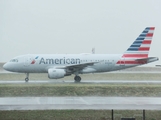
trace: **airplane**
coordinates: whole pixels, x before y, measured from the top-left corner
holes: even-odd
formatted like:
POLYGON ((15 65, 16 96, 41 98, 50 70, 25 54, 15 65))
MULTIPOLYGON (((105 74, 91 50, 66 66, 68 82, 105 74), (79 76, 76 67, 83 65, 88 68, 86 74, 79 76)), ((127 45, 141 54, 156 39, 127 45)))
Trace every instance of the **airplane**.
POLYGON ((155 27, 146 27, 143 31, 135 40, 127 50, 122 54, 94 54, 90 53, 76 54, 30 54, 18 56, 10 60, 9 62, 5 63, 3 67, 5 70, 13 72, 26 73, 26 76, 25 81, 28 82, 29 80, 29 73, 48 73, 48 77, 51 79, 57 79, 74 74, 75 76, 74 78, 75 82, 80 82, 81 80, 80 74, 95 73, 107 72, 119 70, 133 67, 150 63, 159 60, 159 58, 157 57, 148 57, 149 52, 155 27))

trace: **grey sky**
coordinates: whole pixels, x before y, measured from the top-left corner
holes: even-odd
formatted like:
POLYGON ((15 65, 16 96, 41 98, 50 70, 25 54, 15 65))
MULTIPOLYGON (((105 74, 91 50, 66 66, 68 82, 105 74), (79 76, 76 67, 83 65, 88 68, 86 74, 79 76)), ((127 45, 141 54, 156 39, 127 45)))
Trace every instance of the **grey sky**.
MULTIPOLYGON (((33 54, 38 53, 48 54, 61 53, 86 53, 91 52, 92 47, 95 47, 96 53, 119 54, 123 53, 143 30, 146 27, 152 26, 156 27, 151 47, 150 56, 157 56, 161 58, 160 50, 161 42, 161 37, 160 33, 161 29, 161 0, 148 0, 144 1, 138 0, 0 0, 0 50, 0 62, 4 62, 8 61, 12 58, 19 55, 31 53, 33 54)), ((160 61, 154 63, 149 65, 160 64, 160 61)))

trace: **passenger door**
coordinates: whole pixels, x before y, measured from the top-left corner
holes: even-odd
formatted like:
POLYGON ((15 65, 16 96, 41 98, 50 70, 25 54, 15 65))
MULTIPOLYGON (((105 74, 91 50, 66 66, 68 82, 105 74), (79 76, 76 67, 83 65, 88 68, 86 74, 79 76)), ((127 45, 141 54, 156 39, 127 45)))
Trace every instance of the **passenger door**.
POLYGON ((24 66, 27 66, 25 67, 29 66, 32 60, 31 56, 25 56, 24 59, 24 66))

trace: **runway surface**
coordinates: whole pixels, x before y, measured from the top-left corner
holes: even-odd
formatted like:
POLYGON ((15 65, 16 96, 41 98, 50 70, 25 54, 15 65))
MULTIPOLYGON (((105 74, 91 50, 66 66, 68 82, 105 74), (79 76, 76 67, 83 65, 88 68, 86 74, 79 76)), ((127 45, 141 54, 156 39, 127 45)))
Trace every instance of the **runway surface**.
POLYGON ((142 109, 149 110, 161 110, 161 98, 159 97, 153 97, 155 98, 147 97, 0 97, 0 110, 41 110, 60 109, 104 109, 111 110, 109 109, 126 110, 144 110, 142 109))
MULTIPOLYGON (((159 81, 153 80, 83 80, 79 83, 84 84, 82 83, 97 84, 101 83, 104 84, 161 84, 161 79, 160 81, 158 80, 159 81)), ((37 83, 42 84, 48 83, 52 84, 56 84, 61 83, 59 84, 72 83, 70 84, 75 83, 74 80, 30 80, 30 81, 26 83, 25 81, 21 80, 0 80, 0 84, 39 84, 37 83)))

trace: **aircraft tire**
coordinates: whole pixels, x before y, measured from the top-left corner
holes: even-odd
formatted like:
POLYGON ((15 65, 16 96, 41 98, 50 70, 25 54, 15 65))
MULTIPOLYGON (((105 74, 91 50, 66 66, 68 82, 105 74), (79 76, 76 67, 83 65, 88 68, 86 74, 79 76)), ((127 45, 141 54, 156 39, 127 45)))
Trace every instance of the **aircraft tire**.
POLYGON ((79 83, 81 81, 81 77, 79 76, 75 76, 74 78, 75 82, 79 83))
POLYGON ((28 82, 29 80, 29 78, 25 78, 25 82, 28 82))

